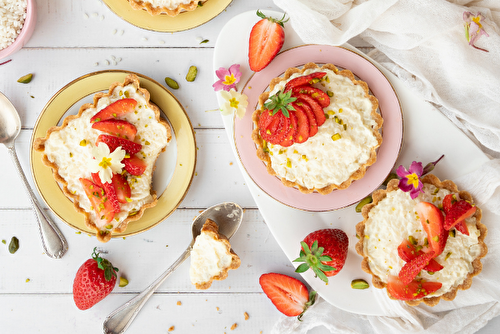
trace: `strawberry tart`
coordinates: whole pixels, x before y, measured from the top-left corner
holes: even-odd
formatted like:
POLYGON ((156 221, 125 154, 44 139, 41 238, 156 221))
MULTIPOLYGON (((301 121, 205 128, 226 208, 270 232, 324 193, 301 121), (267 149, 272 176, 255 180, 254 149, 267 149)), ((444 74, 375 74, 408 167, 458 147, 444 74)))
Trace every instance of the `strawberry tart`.
POLYGON ((237 254, 234 253, 227 237, 219 233, 219 228, 216 222, 208 218, 202 227, 200 235, 197 236, 191 252, 190 280, 198 289, 208 289, 211 285, 213 280, 223 280, 227 278, 228 274, 228 270, 234 270, 239 268, 241 261, 237 254))
POLYGON ((209 0, 198 1, 200 0, 128 0, 133 9, 140 10, 146 10, 149 14, 154 15, 166 14, 173 17, 178 15, 179 13, 191 11, 195 10, 198 7, 204 5, 202 4, 209 0))
POLYGON ((251 137, 257 145, 257 155, 266 165, 269 174, 278 176, 284 185, 297 188, 304 193, 318 192, 326 195, 336 189, 345 189, 355 180, 361 179, 365 175, 367 167, 375 163, 377 156, 377 149, 382 142, 381 129, 383 121, 378 111, 378 100, 369 93, 368 85, 364 82, 356 79, 350 70, 338 70, 333 64, 327 64, 320 67, 313 63, 306 63, 302 69, 288 68, 283 77, 276 78, 271 81, 269 90, 259 96, 259 109, 254 112, 253 119, 255 127, 251 137))
POLYGON ((64 119, 62 126, 53 127, 48 130, 45 138, 36 138, 34 145, 36 150, 42 152, 43 163, 52 169, 54 177, 61 187, 64 193, 73 203, 76 210, 85 216, 85 225, 96 232, 98 240, 102 242, 108 242, 113 233, 123 233, 129 223, 142 217, 145 209, 155 206, 157 202, 156 194, 152 187, 152 178, 156 159, 160 153, 164 151, 171 138, 171 129, 167 122, 160 119, 159 109, 150 102, 150 93, 145 89, 140 87, 138 77, 130 73, 123 83, 113 83, 107 93, 97 93, 94 97, 94 102, 82 105, 77 115, 71 115, 64 119))
POLYGON ((474 205, 471 195, 465 191, 460 191, 452 181, 446 180, 441 182, 436 176, 429 174, 421 178, 423 185, 423 192, 413 199, 408 192, 403 192, 398 186, 398 180, 390 180, 386 190, 379 190, 373 193, 373 203, 364 206, 362 212, 364 220, 357 225, 356 230, 360 239, 356 246, 356 250, 363 258, 362 267, 364 271, 373 275, 372 284, 378 288, 386 288, 389 298, 404 301, 408 304, 414 306, 422 302, 429 306, 436 306, 441 299, 449 301, 454 299, 458 291, 470 288, 473 276, 478 275, 482 269, 481 258, 487 254, 487 248, 484 241, 488 229, 481 223, 481 210, 474 205))

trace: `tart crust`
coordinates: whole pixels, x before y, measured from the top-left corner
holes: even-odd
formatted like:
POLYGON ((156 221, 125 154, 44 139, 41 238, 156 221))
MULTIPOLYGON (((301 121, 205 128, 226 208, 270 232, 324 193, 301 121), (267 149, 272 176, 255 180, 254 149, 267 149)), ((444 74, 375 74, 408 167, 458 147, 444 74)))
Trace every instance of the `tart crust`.
POLYGON ((296 68, 290 68, 286 70, 283 77, 278 77, 271 80, 269 87, 269 91, 264 92, 259 97, 259 101, 260 109, 255 110, 252 116, 252 119, 255 125, 252 134, 252 140, 257 144, 257 149, 256 153, 259 159, 265 163, 268 173, 278 177, 285 186, 298 188, 301 193, 311 193, 315 191, 324 195, 331 193, 335 189, 347 189, 353 181, 361 179, 365 175, 367 167, 375 163, 377 158, 377 148, 382 144, 382 136, 379 131, 382 128, 383 120, 381 116, 377 111, 378 107, 378 101, 376 97, 369 94, 369 89, 367 83, 356 79, 351 71, 345 69, 341 71, 333 64, 326 64, 320 67, 314 63, 311 62, 304 65, 302 69, 296 68), (279 82, 288 80, 295 73, 302 73, 309 69, 319 69, 329 69, 336 74, 349 78, 354 84, 362 87, 365 92, 365 97, 371 101, 372 105, 371 115, 376 124, 373 128, 373 133, 377 140, 378 144, 372 147, 369 160, 357 170, 346 180, 340 184, 331 184, 319 189, 315 188, 310 189, 291 181, 287 180, 283 177, 279 177, 273 168, 271 163, 270 154, 265 152, 262 138, 260 137, 258 124, 260 116, 264 109, 263 108, 265 101, 269 99, 269 94, 279 82))
POLYGON ((222 270, 218 275, 211 277, 208 281, 201 283, 196 283, 195 285, 197 289, 208 289, 211 285, 214 280, 223 280, 227 278, 229 270, 234 270, 240 267, 241 261, 238 255, 232 250, 231 246, 227 237, 219 233, 219 228, 216 222, 208 218, 201 229, 202 232, 211 236, 214 240, 224 244, 229 251, 232 257, 230 265, 222 270))
MULTIPOLYGON (((130 222, 140 219, 147 208, 154 207, 158 202, 156 193, 151 187, 150 191, 153 201, 144 205, 133 215, 129 216, 117 226, 111 230, 101 230, 91 219, 90 214, 79 205, 78 197, 69 191, 67 182, 59 173, 59 167, 54 163, 49 160, 46 154, 44 154, 45 148, 45 143, 53 132, 59 131, 67 126, 70 121, 80 117, 85 110, 89 108, 96 108, 100 98, 111 96, 115 87, 124 87, 128 85, 133 85, 138 93, 143 95, 148 104, 148 107, 154 110, 156 120, 166 128, 167 132, 167 142, 171 141, 171 129, 168 123, 160 118, 160 113, 159 108, 150 101, 150 93, 145 89, 140 87, 139 79, 135 74, 130 74, 125 78, 124 83, 116 82, 111 85, 107 93, 99 92, 94 95, 93 104, 87 103, 81 106, 77 115, 71 115, 65 118, 61 126, 55 126, 48 129, 45 138, 36 138, 34 142, 34 149, 42 153, 42 160, 43 164, 51 168, 55 179, 62 188, 65 195, 72 201, 77 212, 84 214, 85 218, 85 225, 90 229, 95 231, 97 239, 101 242, 106 242, 110 240, 112 233, 123 233, 130 222)), ((166 151, 164 147, 160 153, 166 151)))
MULTIPOLYGON (((417 306, 422 302, 429 306, 434 306, 438 304, 441 298, 447 301, 453 300, 456 296, 458 290, 466 290, 470 288, 472 283, 472 278, 477 275, 482 271, 482 266, 481 259, 487 254, 488 250, 484 240, 487 234, 487 227, 480 222, 482 215, 481 209, 478 206, 474 215, 472 216, 476 218, 476 224, 477 228, 480 232, 478 239, 478 243, 481 249, 480 254, 476 257, 472 263, 473 270, 468 274, 463 283, 455 287, 443 295, 415 300, 405 301, 409 306, 417 306)), ((399 190, 399 180, 394 179, 389 182, 386 190, 377 190, 372 194, 373 202, 364 206, 362 212, 364 220, 356 225, 356 232, 359 240, 355 247, 358 254, 363 257, 361 265, 363 271, 372 275, 372 282, 375 287, 381 289, 386 287, 386 283, 371 271, 368 258, 364 252, 364 240, 365 236, 364 231, 370 210, 386 197, 388 192, 399 190)), ((440 181, 437 177, 431 174, 427 174, 421 178, 422 182, 434 185, 435 187, 448 190, 454 193, 458 193, 460 198, 473 203, 473 199, 470 193, 466 191, 459 191, 455 183, 449 180, 440 181)), ((398 300, 393 297, 387 292, 390 299, 398 300)))
POLYGON ((180 4, 176 9, 170 9, 166 7, 154 7, 151 3, 139 0, 129 0, 131 7, 136 10, 146 10, 150 15, 154 16, 162 14, 166 14, 172 17, 174 17, 181 13, 195 10, 201 1, 202 4, 209 0, 198 1, 200 0, 193 0, 189 3, 185 4, 180 4))

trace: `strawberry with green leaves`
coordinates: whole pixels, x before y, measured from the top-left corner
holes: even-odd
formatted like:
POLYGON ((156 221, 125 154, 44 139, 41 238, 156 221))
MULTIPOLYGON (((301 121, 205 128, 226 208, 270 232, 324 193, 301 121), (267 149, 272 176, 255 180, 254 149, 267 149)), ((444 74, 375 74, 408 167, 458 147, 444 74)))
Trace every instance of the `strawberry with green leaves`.
POLYGON ((268 66, 270 62, 274 59, 284 43, 285 36, 284 31, 284 25, 289 19, 285 20, 285 15, 280 19, 268 17, 258 10, 257 15, 262 18, 252 28, 249 39, 249 53, 248 53, 250 69, 253 71, 258 72, 268 66))
POLYGON ((341 229, 322 229, 310 233, 301 243, 302 248, 300 252, 300 257, 292 262, 305 262, 297 267, 296 272, 302 273, 311 268, 316 276, 326 283, 328 283, 328 277, 337 275, 343 267, 346 260, 348 249, 348 237, 341 229))
POLYGON ((90 308, 110 294, 114 287, 117 279, 118 268, 115 268, 108 260, 101 258, 95 247, 92 254, 92 259, 87 260, 78 270, 73 285, 73 296, 76 306, 81 310, 85 310, 90 308))
POLYGON ((278 310, 287 316, 298 316, 299 321, 307 308, 314 304, 316 297, 316 292, 312 290, 310 294, 304 283, 294 278, 282 274, 274 273, 268 273, 261 275, 259 282, 265 294, 272 302, 276 306, 278 310))

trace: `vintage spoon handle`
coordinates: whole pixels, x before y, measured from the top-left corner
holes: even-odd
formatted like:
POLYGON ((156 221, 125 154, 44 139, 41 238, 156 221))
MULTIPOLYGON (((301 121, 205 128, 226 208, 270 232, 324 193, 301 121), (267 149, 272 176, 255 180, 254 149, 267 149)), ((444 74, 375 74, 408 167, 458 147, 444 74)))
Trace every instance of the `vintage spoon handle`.
POLYGON ((38 225, 43 247, 45 252, 49 257, 57 259, 62 257, 68 249, 68 245, 66 240, 60 231, 57 227, 41 208, 28 182, 20 164, 14 148, 9 147, 8 150, 16 168, 22 180, 32 205, 38 225))
POLYGON ((105 334, 117 334, 124 333, 133 321, 139 312, 152 295, 172 272, 190 256, 193 243, 192 243, 171 266, 159 277, 141 293, 124 304, 109 315, 105 320, 103 324, 103 329, 105 334))

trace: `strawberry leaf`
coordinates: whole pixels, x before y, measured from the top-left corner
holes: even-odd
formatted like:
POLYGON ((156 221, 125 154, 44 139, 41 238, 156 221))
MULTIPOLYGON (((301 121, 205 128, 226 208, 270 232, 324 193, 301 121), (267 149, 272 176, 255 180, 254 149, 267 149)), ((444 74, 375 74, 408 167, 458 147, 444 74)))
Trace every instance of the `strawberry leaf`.
POLYGON ((283 115, 288 118, 290 117, 289 110, 293 111, 296 109, 290 104, 296 101, 296 97, 291 97, 292 92, 290 91, 285 93, 282 91, 278 91, 276 94, 271 96, 269 101, 264 104, 264 107, 268 110, 272 110, 272 116, 281 111, 283 115))

